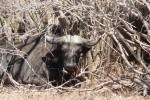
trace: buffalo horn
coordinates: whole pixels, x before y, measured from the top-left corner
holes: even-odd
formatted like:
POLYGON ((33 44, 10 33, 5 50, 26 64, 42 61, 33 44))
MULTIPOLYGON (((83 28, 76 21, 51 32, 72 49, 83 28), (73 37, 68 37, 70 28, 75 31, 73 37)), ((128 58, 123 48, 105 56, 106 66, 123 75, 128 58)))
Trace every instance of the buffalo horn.
POLYGON ((62 44, 64 41, 64 37, 54 37, 47 35, 45 35, 47 42, 51 43, 52 44, 62 44))
POLYGON ((82 37, 82 43, 85 47, 90 48, 95 45, 100 41, 100 36, 99 38, 95 40, 91 40, 83 39, 82 37))
POLYGON ((66 42, 67 44, 67 42, 72 43, 77 43, 77 42, 74 41, 79 40, 78 43, 82 45, 88 48, 90 48, 98 43, 100 39, 100 37, 96 40, 90 40, 82 38, 78 36, 73 37, 75 36, 66 35, 68 36, 56 37, 54 37, 47 35, 45 36, 47 41, 52 44, 61 44, 66 42), (70 38, 72 37, 73 39, 70 38))

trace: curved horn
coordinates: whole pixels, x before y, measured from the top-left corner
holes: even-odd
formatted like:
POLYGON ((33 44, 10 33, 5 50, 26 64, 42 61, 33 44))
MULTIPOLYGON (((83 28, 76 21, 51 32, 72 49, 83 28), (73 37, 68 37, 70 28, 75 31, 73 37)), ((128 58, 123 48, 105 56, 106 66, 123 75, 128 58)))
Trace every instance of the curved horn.
POLYGON ((91 40, 83 39, 83 40, 82 44, 88 48, 90 48, 95 45, 100 41, 100 37, 97 37, 99 38, 95 40, 91 40))
POLYGON ((47 41, 48 42, 52 44, 60 44, 64 43, 64 37, 55 37, 47 35, 45 35, 45 37, 47 41))
POLYGON ((73 36, 69 35, 58 37, 54 37, 47 35, 45 35, 47 41, 52 44, 56 44, 69 43, 74 43, 78 44, 78 43, 88 48, 90 48, 95 45, 100 41, 100 37, 96 40, 90 40, 82 38, 79 36, 75 36, 77 35, 73 36))

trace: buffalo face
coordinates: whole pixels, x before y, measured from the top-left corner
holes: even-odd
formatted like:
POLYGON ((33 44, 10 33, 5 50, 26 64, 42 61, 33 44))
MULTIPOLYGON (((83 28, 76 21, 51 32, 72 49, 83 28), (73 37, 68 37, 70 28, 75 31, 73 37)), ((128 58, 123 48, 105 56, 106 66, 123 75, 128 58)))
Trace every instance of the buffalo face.
POLYGON ((79 60, 81 54, 83 53, 83 55, 86 54, 87 51, 90 50, 91 47, 95 45, 99 42, 100 38, 97 38, 99 39, 92 41, 94 40, 89 40, 82 38, 79 36, 74 35, 74 36, 69 35, 58 37, 52 37, 47 35, 45 36, 47 41, 52 44, 56 44, 62 47, 60 49, 61 53, 60 56, 63 61, 63 66, 66 71, 71 73, 75 71, 76 71, 79 60))
MULTIPOLYGON (((62 45, 62 54, 64 65, 64 69, 69 72, 74 72, 77 68, 77 67, 81 53, 85 53, 83 49, 86 49, 84 48, 83 47, 83 46, 75 44, 71 44, 70 43, 62 45)), ((87 50, 89 50, 88 48, 87 50)))

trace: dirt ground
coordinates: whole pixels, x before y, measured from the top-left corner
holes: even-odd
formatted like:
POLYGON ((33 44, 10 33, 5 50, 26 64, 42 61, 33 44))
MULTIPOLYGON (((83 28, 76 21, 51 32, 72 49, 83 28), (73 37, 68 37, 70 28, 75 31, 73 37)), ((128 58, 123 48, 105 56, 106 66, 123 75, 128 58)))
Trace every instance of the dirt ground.
POLYGON ((23 88, 25 89, 20 89, 9 87, 4 87, 0 89, 0 100, 64 100, 62 99, 67 100, 150 100, 150 97, 148 96, 144 97, 137 94, 127 95, 126 96, 118 93, 116 93, 111 90, 107 88, 103 88, 99 90, 95 91, 86 91, 86 90, 81 92, 79 88, 74 90, 75 91, 67 92, 65 91, 67 90, 62 90, 61 92, 56 90, 57 89, 49 89, 45 90, 29 89, 23 88))

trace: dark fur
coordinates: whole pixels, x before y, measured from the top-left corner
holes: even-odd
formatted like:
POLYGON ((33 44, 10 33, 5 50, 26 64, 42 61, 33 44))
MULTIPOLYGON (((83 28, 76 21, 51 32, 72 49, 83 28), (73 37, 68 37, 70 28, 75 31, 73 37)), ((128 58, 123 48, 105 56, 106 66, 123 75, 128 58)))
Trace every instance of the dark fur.
MULTIPOLYGON (((71 78, 71 74, 74 73, 75 70, 69 70, 71 69, 75 67, 76 66, 68 66, 70 67, 68 71, 69 74, 65 74, 63 73, 63 69, 65 65, 65 62, 69 63, 70 65, 74 64, 77 66, 79 59, 81 53, 85 54, 90 49, 83 46, 74 44, 65 44, 60 45, 54 44, 50 44, 47 42, 43 40, 45 40, 43 36, 44 35, 40 35, 42 36, 30 37, 22 44, 22 43, 16 45, 17 48, 21 51, 25 52, 25 53, 22 58, 22 56, 16 55, 4 54, 3 58, 6 60, 3 63, 3 67, 5 67, 10 75, 12 75, 13 79, 18 82, 22 84, 33 84, 37 86, 47 86, 47 83, 51 82, 53 86, 54 85, 59 85, 66 81, 67 81, 71 78), (62 48, 65 46, 67 45, 67 51, 62 48), (72 52, 73 47, 75 52, 72 52), (71 61, 67 59, 72 59, 71 61), (44 44, 46 44, 46 48, 45 46, 44 44)), ((11 83, 6 73, 3 72, 5 71, 0 71, 0 76, 1 80, 3 77, 4 81, 4 85, 5 84, 11 83)), ((58 36, 60 34, 56 33, 55 32, 54 36, 58 36)), ((9 46, 5 48, 10 48, 9 46)), ((55 31, 58 32, 58 30, 55 31)))

